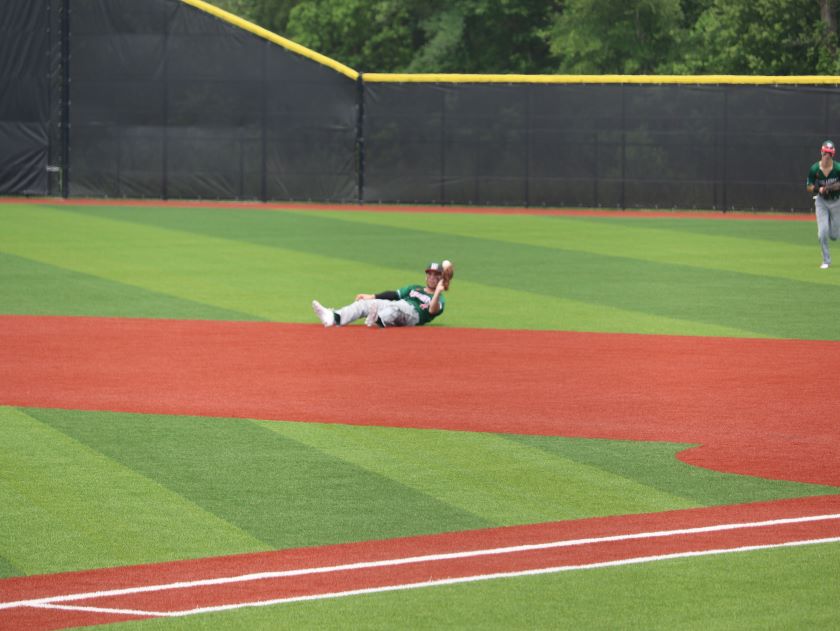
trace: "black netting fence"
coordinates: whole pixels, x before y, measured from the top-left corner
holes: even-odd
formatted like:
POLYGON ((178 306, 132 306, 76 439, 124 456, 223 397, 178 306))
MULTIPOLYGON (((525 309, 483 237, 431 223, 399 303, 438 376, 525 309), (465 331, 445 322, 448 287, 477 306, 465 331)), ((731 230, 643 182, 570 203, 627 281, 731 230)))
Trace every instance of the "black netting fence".
POLYGON ((823 139, 840 140, 840 86, 781 83, 777 85, 686 83, 595 83, 410 80, 396 76, 353 77, 181 0, 2 0, 0 16, 0 194, 57 194, 100 197, 277 200, 572 207, 806 210, 812 207, 803 182, 823 139))
POLYGON ((187 5, 171 0, 73 0, 70 18, 71 33, 70 194, 84 196, 180 198, 356 200, 357 185, 355 158, 357 91, 355 82, 321 65, 187 5))
POLYGON ((51 147, 60 147, 60 138, 53 133, 59 126, 52 121, 60 120, 58 94, 53 85, 59 68, 61 15, 60 5, 54 1, 34 2, 27 0, 3 0, 0 11, 0 194, 9 193, 44 195, 50 192, 50 173, 51 147))
POLYGON ((839 137, 840 92, 836 87, 731 85, 416 83, 365 83, 365 165, 363 197, 365 201, 458 204, 631 208, 808 209, 811 203, 803 190, 808 167, 819 158, 819 147, 824 137, 839 137))

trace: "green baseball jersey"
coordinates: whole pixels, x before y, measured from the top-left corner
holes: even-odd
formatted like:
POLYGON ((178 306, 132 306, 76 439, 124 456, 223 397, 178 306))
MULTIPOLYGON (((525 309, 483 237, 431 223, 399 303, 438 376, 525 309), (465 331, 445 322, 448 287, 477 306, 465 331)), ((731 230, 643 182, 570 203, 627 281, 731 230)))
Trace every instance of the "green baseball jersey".
POLYGON ((439 297, 440 311, 434 315, 429 313, 429 307, 433 296, 424 291, 424 287, 420 285, 408 285, 397 290, 398 297, 412 305, 419 315, 419 326, 428 323, 443 312, 445 305, 445 300, 442 292, 439 297))
MULTIPOLYGON (((832 167, 828 175, 825 175, 820 167, 819 161, 813 164, 808 173, 807 184, 815 186, 815 194, 820 187, 837 183, 840 179, 840 170, 836 161, 833 161, 832 167)), ((828 199, 837 199, 840 195, 840 190, 831 192, 825 197, 828 199)))

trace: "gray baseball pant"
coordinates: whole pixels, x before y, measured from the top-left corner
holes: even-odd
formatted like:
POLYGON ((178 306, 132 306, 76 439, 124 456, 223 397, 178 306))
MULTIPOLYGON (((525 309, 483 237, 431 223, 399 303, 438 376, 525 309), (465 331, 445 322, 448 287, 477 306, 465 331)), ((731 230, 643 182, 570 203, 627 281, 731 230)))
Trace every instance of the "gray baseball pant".
POLYGON ((840 198, 833 200, 829 200, 817 195, 815 202, 815 208, 818 231, 818 238, 822 252, 823 262, 830 265, 831 263, 831 257, 829 249, 829 240, 837 240, 840 236, 840 198))
POLYGON ((360 300, 337 310, 341 320, 341 324, 345 325, 364 317, 368 326, 376 326, 375 319, 379 318, 386 327, 395 326, 416 326, 419 322, 419 315, 411 304, 403 300, 394 301, 377 299, 360 300))

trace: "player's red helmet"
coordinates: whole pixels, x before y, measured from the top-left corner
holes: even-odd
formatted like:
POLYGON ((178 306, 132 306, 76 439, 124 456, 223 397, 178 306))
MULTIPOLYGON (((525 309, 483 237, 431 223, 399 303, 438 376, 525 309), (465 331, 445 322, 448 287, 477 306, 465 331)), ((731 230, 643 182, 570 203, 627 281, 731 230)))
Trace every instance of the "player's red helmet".
POLYGON ((827 153, 833 156, 835 155, 835 147, 833 142, 829 140, 822 142, 821 153, 827 153))

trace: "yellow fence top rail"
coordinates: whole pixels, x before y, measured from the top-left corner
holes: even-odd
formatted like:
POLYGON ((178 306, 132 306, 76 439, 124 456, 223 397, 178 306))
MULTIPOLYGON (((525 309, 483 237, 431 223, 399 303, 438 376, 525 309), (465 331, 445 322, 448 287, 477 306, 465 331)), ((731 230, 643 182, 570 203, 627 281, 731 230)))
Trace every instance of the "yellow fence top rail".
POLYGON ((201 0, 179 0, 183 3, 210 14, 237 27, 252 33, 257 36, 267 40, 295 53, 328 67, 354 80, 358 79, 359 73, 355 70, 330 58, 309 49, 294 42, 245 20, 233 14, 201 0))
POLYGON ((547 84, 732 84, 757 85, 840 85, 840 76, 813 75, 809 76, 761 76, 739 75, 535 75, 509 74, 409 74, 363 73, 364 81, 372 83, 406 83, 411 82, 434 83, 524 83, 547 84))
POLYGON ((757 85, 840 85, 840 76, 816 75, 804 76, 734 75, 572 75, 566 74, 550 75, 494 74, 367 73, 363 74, 337 61, 276 34, 202 0, 179 0, 182 2, 298 54, 330 68, 356 81, 361 74, 365 82, 376 83, 521 83, 544 84, 730 84, 757 85))

